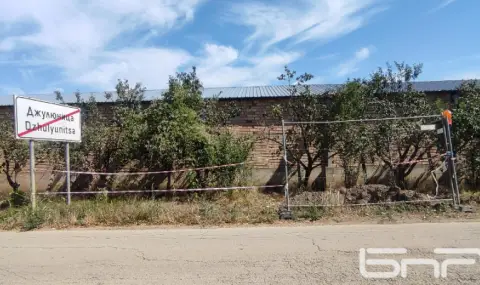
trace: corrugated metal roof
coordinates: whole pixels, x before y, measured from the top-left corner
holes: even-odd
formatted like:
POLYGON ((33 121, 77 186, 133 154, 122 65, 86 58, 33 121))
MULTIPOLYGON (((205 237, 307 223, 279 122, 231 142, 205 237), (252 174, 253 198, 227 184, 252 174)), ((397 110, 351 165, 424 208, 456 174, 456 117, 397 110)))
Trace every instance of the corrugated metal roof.
MULTIPOLYGON (((284 85, 274 85, 270 86, 231 87, 203 88, 203 98, 210 98, 217 96, 220 98, 252 98, 285 97, 289 96, 288 86, 284 85)), ((421 81, 412 83, 415 89, 422 92, 430 92, 453 91, 457 89, 462 84, 463 80, 447 80, 443 81, 421 81)), ((311 84, 310 87, 312 91, 318 95, 327 91, 331 91, 341 86, 341 84, 311 84)), ((165 89, 147 90, 144 95, 146 100, 148 101, 160 98, 165 89)), ((93 92, 89 93, 82 93, 80 96, 86 100, 92 95, 96 98, 97 102, 106 102, 105 96, 105 92, 93 92)), ((42 100, 55 102, 55 95, 53 94, 28 94, 24 96, 33 97, 42 100)), ((13 100, 12 96, 0 96, 0 106, 13 105, 13 100)), ((65 102, 70 103, 76 101, 74 94, 63 94, 65 102)), ((113 99, 115 99, 115 93, 112 91, 113 99)))
POLYGON ((448 91, 452 91, 458 89, 464 81, 462 80, 446 80, 442 81, 422 81, 414 82, 413 85, 416 90, 422 92, 431 92, 448 91))

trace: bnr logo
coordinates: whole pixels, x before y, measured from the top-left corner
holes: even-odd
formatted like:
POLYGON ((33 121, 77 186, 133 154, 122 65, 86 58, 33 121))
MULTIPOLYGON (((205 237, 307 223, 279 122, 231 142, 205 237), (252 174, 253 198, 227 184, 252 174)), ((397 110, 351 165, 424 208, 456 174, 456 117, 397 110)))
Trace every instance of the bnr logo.
MULTIPOLYGON (((433 274, 435 278, 447 278, 448 267, 454 265, 456 266, 471 265, 475 264, 476 260, 472 258, 454 258, 444 259, 442 263, 434 259, 413 258, 403 259, 399 262, 393 259, 366 259, 366 254, 406 254, 408 249, 402 248, 361 248, 359 256, 359 268, 362 276, 369 279, 384 279, 395 278, 400 275, 403 278, 407 278, 407 266, 423 265, 432 266, 433 270, 433 274), (368 272, 366 268, 367 264, 369 266, 389 266, 393 268, 393 271, 379 272, 368 272)), ((435 254, 444 255, 476 255, 480 257, 480 249, 474 248, 437 248, 433 250, 435 254)))

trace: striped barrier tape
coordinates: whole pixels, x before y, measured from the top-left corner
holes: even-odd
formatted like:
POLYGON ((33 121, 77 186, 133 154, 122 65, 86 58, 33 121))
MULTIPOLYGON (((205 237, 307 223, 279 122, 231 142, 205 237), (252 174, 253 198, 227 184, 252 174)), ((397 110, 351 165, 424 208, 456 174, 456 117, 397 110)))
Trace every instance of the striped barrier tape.
MULTIPOLYGON (((175 170, 160 171, 140 172, 105 172, 83 171, 70 171, 71 174, 82 174, 103 175, 133 175, 156 174, 161 174, 192 171, 202 170, 222 168, 234 166, 244 165, 246 163, 244 162, 241 163, 229 164, 214 166, 194 168, 181 169, 175 170)), ((63 173, 67 173, 67 171, 65 170, 52 170, 52 172, 63 173)))
MULTIPOLYGON (((69 193, 73 195, 78 194, 100 194, 104 193, 111 194, 116 194, 139 193, 166 193, 183 192, 206 191, 215 191, 238 190, 253 190, 261 188, 273 188, 284 187, 284 185, 265 185, 263 186, 247 186, 225 187, 201 188, 180 189, 162 190, 134 190, 104 191, 106 192, 98 191, 73 191, 69 193)), ((42 193, 38 193, 38 195, 55 195, 68 194, 68 192, 46 192, 42 193)))

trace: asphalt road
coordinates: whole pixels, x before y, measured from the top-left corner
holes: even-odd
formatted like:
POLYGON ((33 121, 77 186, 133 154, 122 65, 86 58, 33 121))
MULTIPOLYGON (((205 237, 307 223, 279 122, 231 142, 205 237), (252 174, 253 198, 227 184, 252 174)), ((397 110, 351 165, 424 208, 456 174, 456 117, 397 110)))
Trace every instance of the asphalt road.
MULTIPOLYGON (((209 229, 99 230, 44 231, 19 233, 9 232, 0 232, 0 284, 176 284, 287 284, 291 285, 302 284, 480 284, 480 256, 476 257, 476 263, 472 265, 453 265, 448 268, 448 278, 434 278, 432 266, 407 266, 408 274, 406 278, 399 277, 392 279, 376 280, 363 278, 359 270, 359 249, 370 247, 407 248, 408 254, 393 256, 398 262, 403 258, 436 258, 441 262, 446 257, 432 254, 435 247, 480 248, 480 223, 443 223, 435 224, 304 226, 209 229)), ((391 267, 366 266, 368 271, 392 271, 391 267)), ((475 258, 475 255, 464 255, 464 258, 475 258)), ((376 258, 388 258, 392 256, 381 255, 376 258)))

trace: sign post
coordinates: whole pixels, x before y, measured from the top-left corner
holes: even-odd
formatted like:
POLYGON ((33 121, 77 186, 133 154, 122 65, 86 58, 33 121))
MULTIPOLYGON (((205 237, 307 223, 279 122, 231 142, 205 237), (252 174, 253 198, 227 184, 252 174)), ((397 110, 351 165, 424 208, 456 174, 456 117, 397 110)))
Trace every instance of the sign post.
POLYGON ((35 163, 34 146, 34 142, 33 140, 29 140, 29 144, 30 162, 30 185, 31 197, 32 209, 35 210, 36 206, 36 194, 35 175, 35 163))
POLYGON ((69 143, 67 142, 65 146, 65 153, 66 173, 67 199, 67 205, 70 205, 71 201, 71 194, 70 169, 70 160, 69 143))
POLYGON ((30 162, 30 185, 32 208, 36 207, 35 163, 34 148, 34 141, 53 141, 66 142, 65 154, 66 164, 67 203, 70 204, 71 200, 70 189, 70 171, 69 148, 69 142, 81 142, 81 119, 80 108, 43 101, 32 98, 14 95, 15 129, 15 135, 17 139, 22 139, 29 140, 30 162))

